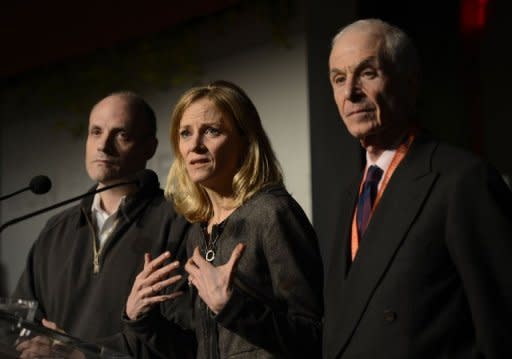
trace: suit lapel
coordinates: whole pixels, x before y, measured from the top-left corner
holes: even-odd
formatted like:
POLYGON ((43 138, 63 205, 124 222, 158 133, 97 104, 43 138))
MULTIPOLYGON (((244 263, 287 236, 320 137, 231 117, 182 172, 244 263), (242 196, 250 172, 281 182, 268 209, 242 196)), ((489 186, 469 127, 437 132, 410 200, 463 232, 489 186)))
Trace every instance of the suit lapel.
MULTIPOLYGON (((339 199, 339 210, 335 213, 330 214, 332 223, 336 223, 336 230, 330 235, 330 246, 326 252, 324 261, 325 275, 324 295, 325 309, 329 308, 329 318, 336 318, 336 320, 327 320, 329 327, 324 328, 324 346, 326 343, 326 348, 331 348, 339 344, 339 327, 341 323, 338 319, 340 305, 343 301, 343 286, 349 262, 348 259, 351 224, 354 208, 358 194, 358 184, 360 181, 361 173, 354 178, 351 185, 347 188, 339 199)), ((332 356, 325 356, 329 358, 332 356)))
POLYGON ((395 171, 374 213, 364 236, 360 244, 359 249, 343 287, 339 302, 340 307, 339 328, 337 335, 339 339, 339 349, 327 357, 335 357, 337 353, 344 350, 356 328, 375 290, 383 278, 395 254, 406 237, 408 231, 428 195, 437 175, 430 170, 430 160, 435 144, 418 137, 413 144, 407 156, 395 171))
POLYGON ((350 232, 353 212, 358 193, 358 184, 360 180, 360 174, 352 181, 352 185, 342 194, 340 201, 340 211, 336 213, 335 223, 339 223, 336 228, 328 253, 329 262, 327 263, 326 278, 331 282, 341 283, 345 278, 345 277, 349 263, 347 255, 349 251, 348 244, 350 240, 350 232))

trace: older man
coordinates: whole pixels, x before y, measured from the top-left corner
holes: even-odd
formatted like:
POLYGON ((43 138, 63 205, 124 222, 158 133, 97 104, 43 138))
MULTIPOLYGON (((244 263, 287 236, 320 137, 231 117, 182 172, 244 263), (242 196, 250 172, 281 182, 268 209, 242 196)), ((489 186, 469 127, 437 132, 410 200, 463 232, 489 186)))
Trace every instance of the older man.
POLYGON ((325 259, 325 293, 324 358, 405 358, 465 358, 512 358, 512 347, 508 341, 512 336, 512 196, 497 172, 477 157, 434 140, 416 127, 414 113, 419 81, 419 67, 415 50, 405 32, 380 20, 360 20, 342 29, 334 38, 329 61, 330 80, 338 110, 349 133, 359 140, 366 153, 366 165, 340 202, 338 237, 328 239, 329 253, 325 259))
MULTIPOLYGON (((134 185, 120 186, 95 195, 51 218, 32 247, 25 270, 14 293, 15 297, 34 298, 39 302, 40 314, 46 326, 59 328, 72 335, 88 341, 99 342, 116 350, 129 351, 123 344, 121 318, 126 301, 136 276, 143 267, 145 253, 156 255, 168 249, 174 254, 180 251, 181 233, 186 223, 176 216, 171 204, 165 201, 162 191, 155 182, 153 187, 140 190, 134 185)), ((97 188, 133 179, 135 173, 144 169, 148 160, 152 157, 157 147, 155 114, 149 105, 138 95, 128 92, 119 92, 106 97, 96 104, 90 114, 86 146, 85 165, 90 178, 98 183, 97 188)))

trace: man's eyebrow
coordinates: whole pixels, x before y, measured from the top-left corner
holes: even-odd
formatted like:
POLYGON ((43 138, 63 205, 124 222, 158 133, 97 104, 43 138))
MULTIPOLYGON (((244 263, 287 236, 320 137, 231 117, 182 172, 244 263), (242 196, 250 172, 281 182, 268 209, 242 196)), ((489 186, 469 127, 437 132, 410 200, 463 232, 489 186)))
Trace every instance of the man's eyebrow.
POLYGON ((344 73, 344 71, 336 68, 332 68, 334 69, 330 69, 328 75, 329 73, 329 76, 338 74, 343 73, 344 73))
POLYGON ((359 63, 356 67, 356 69, 359 69, 364 67, 373 66, 376 64, 377 58, 376 56, 369 56, 359 63))
MULTIPOLYGON (((375 55, 371 55, 364 59, 356 65, 348 67, 349 71, 350 72, 354 72, 362 68, 370 66, 375 66, 375 65, 377 58, 375 55)), ((345 73, 345 70, 340 69, 336 68, 333 68, 329 70, 329 76, 335 75, 336 74, 345 73)))

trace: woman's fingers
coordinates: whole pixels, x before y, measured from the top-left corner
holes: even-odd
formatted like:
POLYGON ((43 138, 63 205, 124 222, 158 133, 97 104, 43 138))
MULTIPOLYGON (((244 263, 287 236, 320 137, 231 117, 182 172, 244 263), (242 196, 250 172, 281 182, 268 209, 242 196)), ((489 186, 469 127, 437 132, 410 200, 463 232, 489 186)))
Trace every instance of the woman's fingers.
POLYGON ((127 300, 126 307, 126 313, 129 318, 133 320, 137 318, 143 313, 147 312, 151 306, 162 301, 174 298, 174 295, 160 295, 160 292, 165 288, 181 279, 181 275, 177 275, 170 277, 171 273, 179 267, 179 262, 177 261, 164 265, 165 261, 169 259, 171 255, 170 251, 166 251, 153 260, 148 252, 144 254, 144 268, 137 276, 133 285, 132 290, 127 300))
POLYGON ((182 275, 177 275, 170 277, 152 285, 153 289, 156 291, 160 291, 165 288, 179 281, 182 277, 182 275))
POLYGON ((195 255, 196 251, 198 251, 198 249, 196 248, 193 253, 193 254, 187 261, 184 268, 186 272, 193 275, 197 275, 200 271, 199 267, 196 262, 195 255))
POLYGON ((197 290, 199 295, 208 306, 214 313, 218 313, 225 305, 231 296, 231 292, 230 288, 233 274, 237 264, 243 253, 245 246, 243 243, 239 243, 232 250, 230 258, 225 264, 215 267, 204 259, 201 255, 197 246, 194 250, 192 255, 187 262, 185 266, 185 270, 189 275, 189 284, 193 285, 197 290))
POLYGON ((168 250, 160 255, 156 258, 152 260, 150 256, 147 252, 145 255, 145 263, 143 272, 150 274, 156 270, 163 265, 166 260, 171 257, 171 254, 168 250))
POLYGON ((151 254, 149 253, 145 253, 144 256, 144 270, 148 265, 150 261, 151 263, 152 257, 151 259, 151 254))
POLYGON ((173 262, 166 265, 153 272, 148 278, 148 280, 153 281, 157 281, 161 279, 166 277, 179 267, 180 264, 179 261, 173 261, 173 262))
POLYGON ((231 273, 236 264, 242 255, 245 248, 245 245, 242 243, 238 243, 235 247, 232 252, 229 260, 226 264, 227 268, 229 271, 231 273))
POLYGON ((180 264, 178 260, 168 264, 149 274, 147 273, 142 274, 145 270, 139 274, 141 277, 137 278, 136 283, 139 290, 143 290, 148 287, 149 287, 162 280, 167 278, 170 274, 178 268, 180 264))
POLYGON ((200 269, 206 268, 213 267, 211 263, 207 262, 203 257, 200 252, 199 247, 196 247, 193 252, 193 254, 191 258, 193 259, 193 263, 200 269))
POLYGON ((154 272, 158 270, 167 259, 170 258, 171 254, 168 250, 156 258, 152 260, 149 253, 144 253, 144 265, 143 269, 137 276, 134 284, 134 288, 139 290, 145 287, 144 283, 148 277, 150 277, 154 272))
POLYGON ((180 280, 183 277, 180 275, 176 275, 154 283, 149 285, 142 290, 140 292, 140 297, 142 298, 146 298, 154 296, 160 293, 160 291, 173 284, 180 280))
POLYGON ((155 296, 144 298, 142 302, 141 303, 141 312, 146 312, 154 305, 180 296, 184 293, 180 291, 178 292, 174 292, 170 294, 155 295, 155 296))

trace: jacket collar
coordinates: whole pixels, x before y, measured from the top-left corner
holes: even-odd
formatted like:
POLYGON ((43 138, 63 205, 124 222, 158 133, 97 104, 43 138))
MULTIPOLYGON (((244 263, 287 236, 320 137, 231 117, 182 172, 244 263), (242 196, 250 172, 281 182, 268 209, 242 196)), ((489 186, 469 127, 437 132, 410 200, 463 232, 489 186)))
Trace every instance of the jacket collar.
MULTIPOLYGON (((126 197, 126 199, 119 209, 119 213, 123 218, 124 221, 129 223, 135 219, 140 211, 144 209, 147 205, 154 197, 163 193, 163 191, 156 185, 150 188, 144 188, 126 197)), ((87 220, 85 217, 86 214, 91 219, 91 211, 94 195, 90 195, 82 199, 80 203, 81 211, 78 227, 87 225, 87 220)), ((98 187, 98 183, 88 190, 88 192, 94 192, 98 187)))

